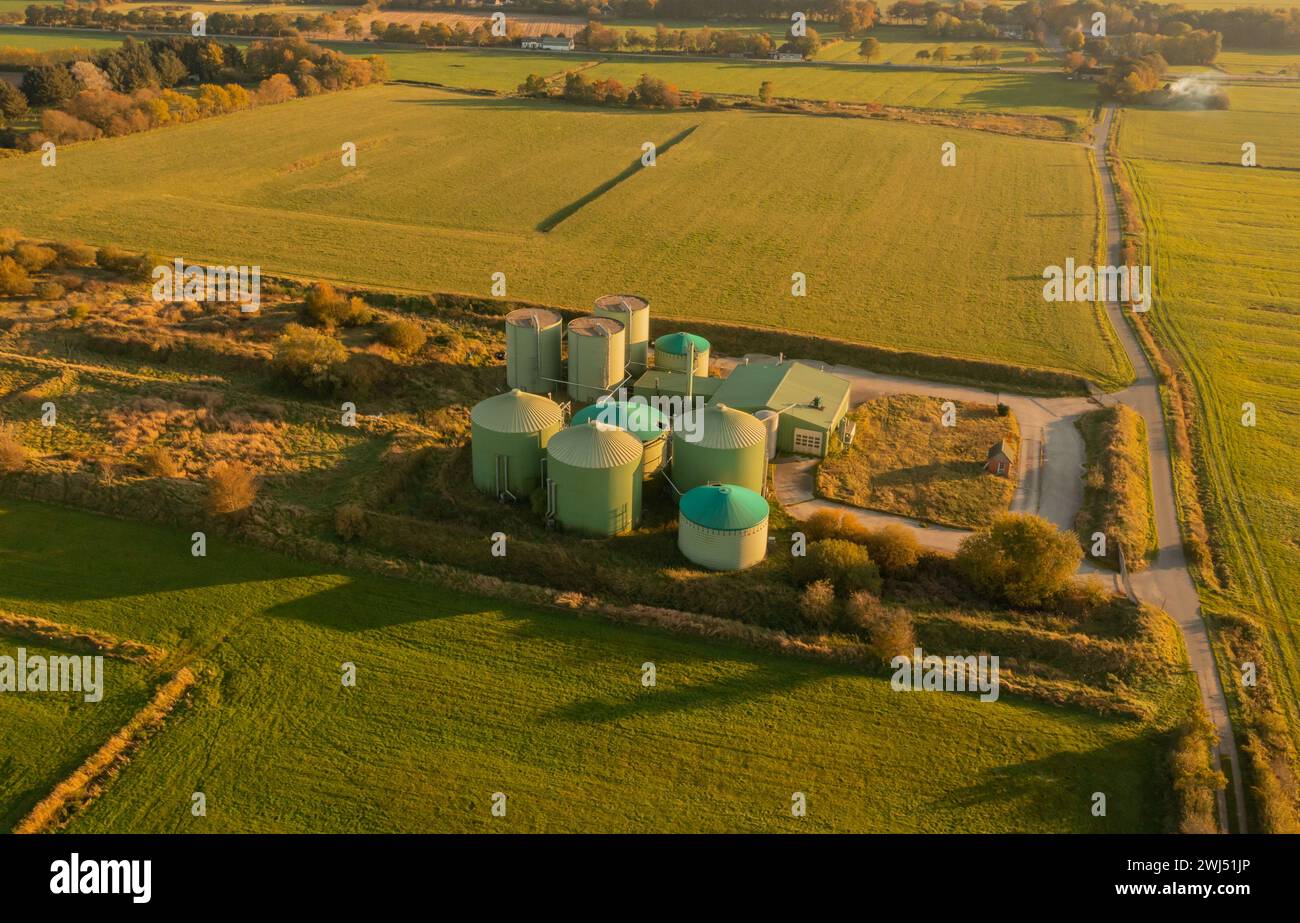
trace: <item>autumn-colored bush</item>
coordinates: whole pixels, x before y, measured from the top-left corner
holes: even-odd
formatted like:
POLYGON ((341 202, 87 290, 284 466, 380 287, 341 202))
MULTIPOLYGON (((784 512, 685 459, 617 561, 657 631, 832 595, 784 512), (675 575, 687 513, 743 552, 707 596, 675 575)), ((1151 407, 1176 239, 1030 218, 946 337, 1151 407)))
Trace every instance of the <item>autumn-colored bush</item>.
POLYGON ((13 258, 26 270, 30 273, 41 272, 51 265, 58 257, 57 252, 51 248, 31 243, 24 242, 17 244, 13 251, 13 258))
POLYGON ((296 324, 288 324, 275 346, 273 367, 283 378, 292 383, 312 390, 332 393, 342 382, 340 370, 349 357, 346 347, 334 337, 311 330, 296 324))
POLYGON ((348 298, 338 293, 332 285, 326 282, 319 282, 311 285, 306 294, 304 301, 304 309, 307 317, 316 324, 328 327, 341 326, 348 327, 359 326, 373 322, 374 312, 358 297, 348 298))
POLYGON ((63 297, 66 293, 65 288, 57 282, 50 280, 37 283, 35 287, 35 294, 37 298, 46 301, 55 301, 63 297))
POLYGON ((845 620, 851 629, 860 634, 870 650, 883 661, 887 662, 895 656, 911 656, 916 644, 915 634, 911 615, 906 610, 896 606, 885 606, 872 592, 860 591, 850 596, 845 606, 845 620))
POLYGON ((30 294, 33 290, 33 286, 26 270, 10 256, 2 256, 0 260, 0 295, 18 296, 30 294))
POLYGON ((87 267, 95 265, 97 252, 95 248, 85 244, 80 241, 61 241, 53 244, 53 248, 58 252, 60 264, 65 267, 87 267))
POLYGON ((843 539, 862 543, 870 532, 847 511, 835 510, 819 510, 803 522, 802 529, 810 541, 818 541, 826 539, 843 539))
POLYGON ((412 354, 419 351, 424 345, 427 340, 427 335, 422 327, 415 321, 403 318, 399 318, 384 325, 381 332, 381 340, 387 345, 403 354, 412 354))
POLYGON ((141 451, 139 458, 140 464, 145 473, 153 477, 174 478, 183 476, 183 469, 172 451, 165 447, 156 445, 148 447, 141 451))
POLYGON ((218 461, 210 470, 208 481, 207 509, 211 513, 219 515, 227 515, 247 509, 255 501, 257 492, 256 482, 253 472, 240 462, 230 461, 218 461))
POLYGON ((907 573, 916 565, 921 553, 921 548, 913 532, 902 525, 890 524, 876 530, 869 530, 860 541, 867 549, 873 562, 887 575, 894 576, 907 573))
POLYGON ((12 432, 4 428, 0 433, 0 475, 12 473, 22 470, 27 461, 27 450, 12 432))
POLYGON ((835 588, 830 580, 822 579, 809 584, 802 592, 799 599, 799 612, 803 619, 810 625, 817 628, 828 628, 835 622, 838 608, 835 596, 835 588))
POLYGON ((351 541, 365 535, 366 517, 365 510, 357 503, 346 503, 336 508, 334 522, 335 532, 346 541, 351 541))

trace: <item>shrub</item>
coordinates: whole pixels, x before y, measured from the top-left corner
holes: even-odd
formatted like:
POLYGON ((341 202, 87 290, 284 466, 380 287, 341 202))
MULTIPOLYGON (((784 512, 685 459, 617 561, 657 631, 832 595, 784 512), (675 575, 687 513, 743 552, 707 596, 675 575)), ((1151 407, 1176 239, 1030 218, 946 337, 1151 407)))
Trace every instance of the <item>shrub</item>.
POLYGON ((292 383, 314 390, 333 390, 341 381, 339 371, 349 355, 346 347, 333 337, 313 331, 295 324, 289 324, 276 344, 273 365, 276 371, 292 383))
POLYGON ((97 253, 96 249, 79 241, 63 241, 53 244, 54 249, 57 250, 60 264, 66 267, 89 267, 95 265, 97 253))
POLYGON ((824 579, 813 582, 806 587, 799 598, 799 610, 802 617, 809 625, 819 628, 828 628, 835 622, 837 611, 834 585, 829 580, 824 579))
POLYGON ((896 656, 911 656, 916 645, 913 623, 910 613, 899 607, 882 605, 877 597, 865 591, 860 591, 851 595, 845 607, 845 617, 850 627, 861 635, 871 651, 883 661, 887 662, 896 656))
POLYGON ((803 523, 803 530, 810 541, 819 541, 827 539, 843 539, 860 543, 868 536, 869 530, 861 524, 848 512, 836 510, 818 510, 803 523))
POLYGON ((20 243, 14 248, 13 257, 28 273, 41 272, 53 263, 57 258, 58 254, 51 248, 29 243, 20 243))
POLYGON ((18 472, 25 466, 27 459, 27 451, 14 434, 7 430, 0 430, 0 475, 18 472))
POLYGON ((151 279, 154 266, 160 264, 161 260, 149 254, 135 254, 113 246, 99 248, 96 254, 95 261, 99 267, 134 281, 146 281, 151 279))
POLYGON ((167 478, 175 478, 183 476, 183 470, 175 456, 169 449, 161 446, 149 446, 140 453, 139 461, 142 468, 148 476, 167 478))
POLYGON ((878 593, 881 586, 879 571, 864 548, 852 542, 841 539, 826 539, 809 544, 805 557, 795 559, 794 572, 798 582, 805 585, 821 580, 829 580, 839 593, 846 596, 863 589, 878 593))
POLYGON ((0 228, 0 253, 10 253, 22 238, 21 232, 13 228, 0 228))
POLYGON ((348 541, 364 536, 365 532, 365 510, 357 503, 347 503, 336 508, 334 522, 335 531, 343 540, 348 541))
POLYGON ((65 288, 57 282, 53 281, 43 281, 35 285, 35 293, 37 298, 46 301, 55 301, 63 297, 66 292, 65 288))
POLYGON ((4 255, 0 260, 0 295, 20 296, 30 294, 33 288, 30 280, 27 271, 12 258, 4 255))
POLYGON ((218 461, 211 469, 208 480, 207 508, 209 512, 218 515, 227 515, 247 509, 255 501, 257 492, 255 479, 251 470, 241 463, 230 461, 218 461))
POLYGON ((980 592, 1003 599, 1013 605, 1039 606, 1066 587, 1076 570, 1083 553, 1075 536, 1062 532, 1045 519, 1027 514, 1006 514, 996 518, 991 525, 972 534, 962 541, 954 561, 958 569, 980 592))
POLYGON ((427 335, 419 324, 411 320, 403 318, 386 323, 381 332, 381 340, 387 345, 404 354, 412 354, 420 350, 427 340, 427 335))
POLYGON ((919 559, 921 551, 918 541, 912 531, 902 525, 891 524, 869 532, 861 542, 867 549, 871 558, 885 574, 895 576, 908 572, 914 567, 919 559))
POLYGON ((313 284, 308 290, 304 303, 306 314, 314 323, 328 327, 341 326, 351 327, 367 324, 373 321, 374 313, 360 298, 355 297, 348 299, 338 293, 331 284, 322 282, 313 284))
POLYGON ((368 397, 385 383, 393 366, 381 356, 361 353, 349 356, 337 370, 339 387, 345 390, 349 397, 355 399, 368 397))

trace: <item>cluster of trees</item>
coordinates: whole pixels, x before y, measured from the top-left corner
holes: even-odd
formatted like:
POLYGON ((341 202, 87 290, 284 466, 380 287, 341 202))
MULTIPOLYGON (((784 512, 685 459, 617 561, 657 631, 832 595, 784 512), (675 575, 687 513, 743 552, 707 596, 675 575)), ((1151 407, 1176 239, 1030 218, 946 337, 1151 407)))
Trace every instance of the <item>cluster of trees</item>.
POLYGON ((254 42, 247 50, 206 39, 172 38, 139 43, 127 38, 121 47, 81 61, 32 67, 24 73, 19 101, 8 90, 0 90, 0 112, 12 119, 22 114, 27 105, 44 107, 40 130, 22 137, 6 137, 7 144, 35 149, 50 140, 56 144, 125 134, 243 109, 253 105, 280 103, 290 98, 365 85, 386 78, 386 64, 381 58, 354 59, 295 38, 254 42), (202 81, 195 95, 179 92, 173 88, 188 80, 202 81), (241 83, 258 84, 251 93, 241 83))
MULTIPOLYGON (((566 74, 563 87, 557 96, 572 103, 635 107, 672 110, 687 104, 704 108, 712 107, 704 101, 712 99, 695 92, 685 101, 677 87, 658 78, 643 74, 634 86, 628 87, 613 79, 588 80, 582 72, 572 71, 566 74)), ((535 74, 530 76, 517 88, 520 95, 538 98, 552 96, 550 88, 543 77, 535 74)))
POLYGON ((1139 57, 1122 59, 1113 65, 1099 83, 1099 88, 1103 97, 1117 100, 1124 103, 1141 103, 1147 101, 1150 95, 1163 87, 1164 75, 1167 70, 1167 62, 1156 52, 1139 57))
POLYGON ((776 49, 776 43, 768 32, 733 29, 714 29, 707 27, 696 29, 670 29, 659 23, 653 31, 634 29, 616 30, 592 21, 575 35, 575 44, 596 51, 611 51, 624 50, 640 52, 680 53, 695 55, 748 56, 768 56, 776 49))
MULTIPOLYGON (((88 5, 79 7, 75 6, 33 5, 26 8, 25 23, 30 26, 83 28, 122 31, 144 30, 188 33, 193 23, 190 11, 177 12, 155 7, 136 8, 126 12, 88 5)), ((292 17, 277 13, 260 13, 252 15, 218 12, 213 12, 207 15, 206 30, 213 35, 244 35, 268 37, 291 37, 303 32, 331 33, 342 28, 337 15, 300 15, 292 17)), ((357 34, 362 34, 358 21, 357 34)))
POLYGON ((999 31, 997 26, 979 19, 961 19, 954 15, 942 11, 936 13, 927 20, 924 32, 929 36, 946 38, 983 39, 997 37, 999 31))
MULTIPOLYGON (((623 18, 651 19, 655 18, 690 19, 710 18, 767 19, 787 18, 796 10, 804 12, 810 19, 832 22, 839 21, 847 9, 860 6, 859 0, 718 0, 569 0, 524 0, 511 7, 516 13, 525 11, 570 16, 586 16, 598 11, 606 15, 623 18)), ((457 8, 492 6, 489 0, 385 0, 382 7, 394 9, 445 9, 453 5, 457 8)))

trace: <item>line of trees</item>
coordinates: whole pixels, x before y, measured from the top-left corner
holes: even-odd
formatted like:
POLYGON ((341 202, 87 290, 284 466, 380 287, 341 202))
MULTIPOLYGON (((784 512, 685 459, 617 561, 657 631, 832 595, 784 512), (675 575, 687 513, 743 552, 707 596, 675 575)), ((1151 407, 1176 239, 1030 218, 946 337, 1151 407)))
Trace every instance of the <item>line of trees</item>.
POLYGON ((570 71, 565 76, 564 86, 555 95, 542 75, 532 74, 517 88, 520 95, 537 98, 556 96, 569 102, 592 105, 625 106, 673 110, 685 105, 712 108, 704 102, 707 98, 696 92, 683 96, 677 87, 660 79, 643 74, 634 86, 629 87, 612 78, 590 81, 581 71, 570 71))
POLYGON ((120 135, 293 98, 361 86, 387 78, 387 66, 381 58, 356 59, 294 38, 254 42, 246 49, 205 39, 185 38, 153 39, 144 44, 128 38, 120 47, 66 64, 39 65, 25 71, 18 93, 11 88, 0 90, 0 113, 9 119, 21 116, 29 106, 44 108, 40 129, 24 136, 8 135, 3 140, 7 146, 37 149, 46 141, 61 143, 120 135), (192 96, 174 89, 185 81, 201 84, 192 96), (251 92, 243 84, 255 85, 251 92))

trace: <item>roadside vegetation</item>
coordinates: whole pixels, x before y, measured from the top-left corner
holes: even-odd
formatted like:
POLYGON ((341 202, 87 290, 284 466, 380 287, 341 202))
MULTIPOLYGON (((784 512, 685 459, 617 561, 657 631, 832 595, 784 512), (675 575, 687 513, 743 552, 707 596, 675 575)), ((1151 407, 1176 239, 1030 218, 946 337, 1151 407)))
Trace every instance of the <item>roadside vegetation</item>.
POLYGON ((1076 423, 1085 444, 1084 500, 1078 516, 1076 528, 1090 558, 1118 569, 1121 550, 1128 571, 1144 569, 1158 550, 1150 483, 1148 436, 1142 416, 1126 405, 1116 404, 1084 415, 1076 423), (1105 535, 1105 554, 1098 556, 1092 553, 1095 533, 1105 535))

